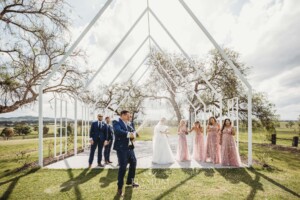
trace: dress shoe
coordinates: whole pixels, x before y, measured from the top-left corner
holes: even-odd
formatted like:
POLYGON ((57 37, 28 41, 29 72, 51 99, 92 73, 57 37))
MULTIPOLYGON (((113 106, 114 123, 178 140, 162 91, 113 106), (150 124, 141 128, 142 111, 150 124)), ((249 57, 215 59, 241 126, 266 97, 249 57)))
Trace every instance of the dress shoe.
POLYGON ((134 188, 140 187, 139 186, 139 184, 132 182, 134 183, 126 183, 126 185, 130 185, 134 188))
POLYGON ((122 191, 122 189, 118 189, 117 192, 117 194, 121 197, 125 196, 124 195, 122 191))
POLYGON ((97 165, 100 167, 104 167, 104 165, 100 163, 97 165))
POLYGON ((108 163, 114 163, 112 161, 108 161, 108 163))

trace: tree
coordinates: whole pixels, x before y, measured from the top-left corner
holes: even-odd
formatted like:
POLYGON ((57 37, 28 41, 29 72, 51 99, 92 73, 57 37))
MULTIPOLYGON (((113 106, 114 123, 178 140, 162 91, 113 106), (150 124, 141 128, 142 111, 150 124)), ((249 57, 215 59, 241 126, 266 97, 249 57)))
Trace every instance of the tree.
POLYGON ((49 127, 45 126, 43 128, 43 133, 44 135, 48 134, 49 130, 49 127))
POLYGON ((289 121, 287 124, 290 129, 295 125, 295 122, 293 121, 289 121))
MULTIPOLYGON (((14 111, 19 108, 35 102, 38 96, 38 87, 43 81, 52 71, 53 67, 57 65, 61 57, 65 54, 70 42, 65 39, 70 37, 68 30, 70 22, 67 3, 63 0, 40 0, 42 1, 29 0, 25 1, 21 0, 5 0, 0 2, 0 27, 1 31, 0 44, 0 93, 1 97, 0 102, 0 113, 5 113, 14 111)), ((70 57, 62 66, 51 80, 44 88, 43 93, 55 92, 53 93, 77 94, 89 72, 85 71, 80 71, 80 63, 84 62, 84 53, 79 49, 70 55, 70 57)))
MULTIPOLYGON (((67 127, 67 135, 70 136, 71 135, 73 130, 70 124, 68 124, 67 127)), ((64 137, 66 130, 65 132, 65 128, 62 128, 62 134, 64 137)), ((60 134, 60 128, 57 128, 57 134, 60 134)))
POLYGON ((297 123, 298 124, 299 136, 300 134, 300 115, 299 115, 297 123))
POLYGON ((20 124, 16 124, 14 128, 14 132, 18 134, 19 135, 27 135, 31 133, 31 129, 30 126, 26 125, 28 124, 22 123, 18 123, 20 124))
POLYGON ((194 69, 191 68, 187 60, 183 58, 181 54, 164 54, 154 49, 150 55, 149 64, 152 68, 149 80, 144 87, 145 88, 144 93, 144 97, 153 100, 160 100, 164 99, 168 101, 172 106, 176 116, 178 123, 182 117, 182 101, 177 99, 177 95, 185 90, 186 83, 172 66, 171 61, 173 62, 175 67, 182 73, 185 78, 193 73, 194 73, 194 69), (170 86, 170 88, 165 86, 164 81, 170 86), (161 77, 162 76, 164 80, 161 77))
MULTIPOLYGON (((199 107, 198 111, 203 109, 203 105, 199 102, 197 98, 191 90, 198 94, 205 103, 207 107, 212 106, 219 108, 220 103, 218 98, 211 90, 209 86, 205 81, 200 74, 204 76, 216 91, 223 95, 223 108, 222 113, 225 114, 227 110, 226 108, 227 100, 235 97, 239 97, 239 103, 247 103, 247 94, 240 80, 235 75, 233 70, 223 58, 218 51, 214 49, 208 52, 208 53, 204 60, 194 57, 192 61, 194 67, 180 54, 171 54, 163 53, 153 50, 149 63, 152 67, 151 75, 145 87, 146 89, 146 93, 145 97, 149 97, 155 99, 165 99, 170 102, 176 114, 177 121, 179 122, 181 118, 183 109, 193 112, 192 107, 183 103, 185 100, 181 97, 184 95, 188 97, 195 107, 199 107), (170 62, 172 62, 184 78, 188 80, 188 84, 183 80, 172 66, 170 62), (164 82, 158 73, 160 73, 171 88, 166 87, 164 82), (167 74, 169 74, 175 81, 177 88, 167 74), (161 70, 161 65, 167 71, 161 70)), ((266 129, 272 131, 275 127, 275 123, 279 117, 276 114, 275 105, 269 102, 265 94, 254 92, 252 102, 253 114, 262 124, 266 129)), ((245 78, 249 73, 249 68, 240 61, 240 54, 230 49, 224 48, 225 52, 245 78)), ((239 108, 239 116, 242 121, 247 123, 247 116, 248 118, 247 108, 239 108)))
POLYGON ((1 133, 1 135, 5 137, 6 139, 7 140, 14 135, 14 130, 11 128, 6 127, 6 128, 3 129, 1 133))
POLYGON ((130 81, 127 83, 113 84, 110 88, 104 87, 102 88, 98 94, 90 94, 86 96, 84 100, 92 104, 96 104, 96 108, 104 110, 106 108, 111 111, 112 111, 116 114, 119 115, 121 111, 125 109, 130 111, 133 115, 133 119, 135 119, 137 114, 143 114, 144 110, 143 105, 143 103, 145 99, 144 95, 143 95, 141 87, 136 86, 134 87, 133 83, 134 82, 130 81))

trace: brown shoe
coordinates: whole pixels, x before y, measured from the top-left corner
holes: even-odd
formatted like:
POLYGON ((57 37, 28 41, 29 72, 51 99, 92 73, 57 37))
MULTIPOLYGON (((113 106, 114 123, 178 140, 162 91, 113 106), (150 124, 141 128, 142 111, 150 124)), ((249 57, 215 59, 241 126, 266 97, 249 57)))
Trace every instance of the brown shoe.
POLYGON ((92 167, 92 165, 90 163, 88 168, 91 169, 92 167))
POLYGON ((112 161, 108 161, 108 163, 114 163, 112 161))
POLYGON ((122 191, 122 189, 118 189, 117 192, 117 194, 121 197, 125 196, 124 195, 122 191))

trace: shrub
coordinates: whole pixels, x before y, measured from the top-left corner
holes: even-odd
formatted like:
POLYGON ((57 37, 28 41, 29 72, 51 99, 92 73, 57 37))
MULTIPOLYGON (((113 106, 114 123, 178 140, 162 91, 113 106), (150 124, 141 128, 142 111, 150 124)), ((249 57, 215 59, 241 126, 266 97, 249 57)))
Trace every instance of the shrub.
POLYGON ((6 127, 6 128, 3 129, 1 133, 2 136, 5 137, 6 141, 7 140, 14 135, 14 130, 11 128, 6 127))

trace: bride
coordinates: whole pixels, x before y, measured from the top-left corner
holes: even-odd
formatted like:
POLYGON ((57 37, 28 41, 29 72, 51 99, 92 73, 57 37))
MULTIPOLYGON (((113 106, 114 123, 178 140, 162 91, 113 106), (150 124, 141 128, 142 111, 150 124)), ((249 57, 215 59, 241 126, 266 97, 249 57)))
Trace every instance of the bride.
POLYGON ((154 129, 153 144, 153 158, 152 162, 158 164, 169 164, 175 162, 175 160, 169 144, 168 141, 168 135, 169 133, 168 126, 165 125, 166 121, 166 118, 162 118, 159 122, 155 127, 154 129))

